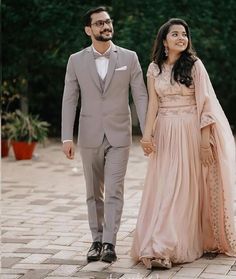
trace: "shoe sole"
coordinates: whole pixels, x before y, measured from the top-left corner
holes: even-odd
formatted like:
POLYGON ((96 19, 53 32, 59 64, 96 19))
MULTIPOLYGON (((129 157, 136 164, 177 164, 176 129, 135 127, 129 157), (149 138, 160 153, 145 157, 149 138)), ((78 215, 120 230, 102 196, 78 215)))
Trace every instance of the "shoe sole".
POLYGON ((92 258, 87 258, 87 262, 91 262, 98 261, 100 260, 100 256, 98 259, 98 257, 94 258, 96 257, 92 258))
POLYGON ((102 259, 101 257, 101 261, 109 263, 111 263, 117 260, 117 258, 115 258, 112 260, 108 259, 105 257, 103 257, 102 259))

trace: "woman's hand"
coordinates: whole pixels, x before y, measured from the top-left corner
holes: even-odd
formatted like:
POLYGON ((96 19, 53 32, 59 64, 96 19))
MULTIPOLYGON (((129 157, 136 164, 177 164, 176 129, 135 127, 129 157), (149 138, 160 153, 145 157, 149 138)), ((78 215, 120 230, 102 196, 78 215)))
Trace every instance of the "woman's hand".
POLYGON ((201 130, 201 135, 200 152, 200 159, 202 164, 206 167, 211 165, 214 161, 214 155, 212 147, 210 143, 211 126, 209 125, 204 127, 201 130))
POLYGON ((214 159, 214 155, 212 149, 212 147, 209 143, 209 146, 201 146, 200 149, 200 156, 201 162, 205 167, 209 166, 208 167, 213 164, 214 159))
POLYGON ((144 153, 145 156, 149 156, 151 153, 156 151, 156 146, 154 145, 152 140, 148 140, 142 139, 140 141, 142 149, 143 149, 144 153))

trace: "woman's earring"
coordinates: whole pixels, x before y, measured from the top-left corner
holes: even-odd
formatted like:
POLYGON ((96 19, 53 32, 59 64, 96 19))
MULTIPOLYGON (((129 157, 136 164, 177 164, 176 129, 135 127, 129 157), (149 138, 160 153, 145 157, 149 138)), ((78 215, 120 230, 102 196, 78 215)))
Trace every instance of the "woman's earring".
POLYGON ((168 48, 166 46, 164 52, 165 52, 165 56, 168 57, 168 48))

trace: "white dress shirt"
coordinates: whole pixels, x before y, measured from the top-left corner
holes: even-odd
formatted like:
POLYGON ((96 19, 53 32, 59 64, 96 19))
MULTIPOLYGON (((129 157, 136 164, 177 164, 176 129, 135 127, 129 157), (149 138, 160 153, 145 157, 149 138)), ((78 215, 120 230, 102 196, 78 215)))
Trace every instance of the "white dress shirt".
MULTIPOLYGON (((95 59, 95 62, 97 70, 97 72, 103 81, 106 76, 108 69, 109 59, 103 56, 102 55, 102 54, 97 51, 96 50, 92 44, 93 53, 94 52, 95 52, 101 55, 101 57, 97 57, 99 58, 95 59)), ((63 143, 73 141, 70 139, 66 140, 64 140, 63 143)), ((106 52, 105 53, 109 52, 111 48, 111 45, 106 52)))
MULTIPOLYGON (((104 80, 105 77, 107 73, 109 61, 109 59, 103 56, 102 56, 95 59, 95 63, 96 65, 97 71, 102 80, 104 80)), ((99 54, 102 55, 102 54, 97 51, 92 44, 92 48, 94 52, 99 54)), ((106 52, 105 53, 109 52, 111 48, 111 45, 106 52)))

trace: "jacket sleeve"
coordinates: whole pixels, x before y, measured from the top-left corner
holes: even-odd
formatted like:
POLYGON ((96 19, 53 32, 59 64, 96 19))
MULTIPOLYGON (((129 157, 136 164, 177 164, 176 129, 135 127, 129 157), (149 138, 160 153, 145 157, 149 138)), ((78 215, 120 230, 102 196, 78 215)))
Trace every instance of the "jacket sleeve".
POLYGON ((68 62, 66 71, 65 80, 64 90, 62 104, 62 122, 61 137, 62 141, 67 140, 72 140, 73 138, 73 134, 74 124, 76 112, 78 102, 79 94, 79 90, 80 92, 78 81, 75 72, 73 62, 73 56, 70 56, 68 62))
POLYGON ((134 51, 133 54, 131 66, 131 77, 130 81, 131 91, 134 102, 136 109, 142 133, 144 132, 145 120, 147 111, 148 97, 146 87, 143 79, 143 75, 141 67, 136 53, 134 51))

